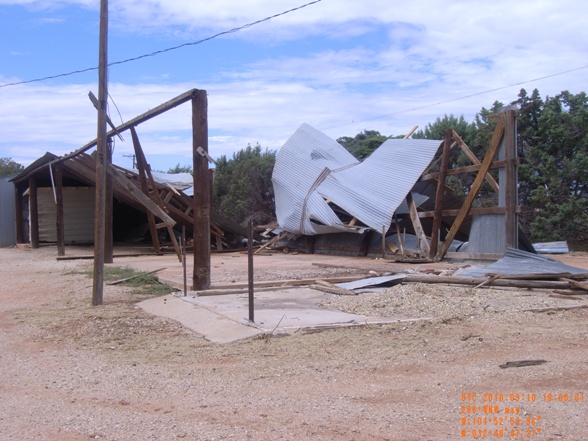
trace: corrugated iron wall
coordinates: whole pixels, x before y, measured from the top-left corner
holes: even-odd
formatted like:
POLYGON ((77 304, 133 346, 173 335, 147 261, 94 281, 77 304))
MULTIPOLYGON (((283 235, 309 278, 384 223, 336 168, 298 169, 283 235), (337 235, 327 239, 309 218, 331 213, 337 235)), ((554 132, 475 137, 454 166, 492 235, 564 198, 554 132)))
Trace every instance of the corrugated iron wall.
MULTIPOLYGON (((95 192, 94 188, 88 187, 63 187, 65 243, 92 243, 94 239, 94 224, 95 192)), ((38 188, 39 236, 40 242, 56 242, 56 205, 52 188, 38 188)))
POLYGON ((0 178, 0 247, 8 247, 16 244, 16 228, 15 223, 16 219, 15 212, 15 189, 13 184, 9 181, 9 177, 0 178))

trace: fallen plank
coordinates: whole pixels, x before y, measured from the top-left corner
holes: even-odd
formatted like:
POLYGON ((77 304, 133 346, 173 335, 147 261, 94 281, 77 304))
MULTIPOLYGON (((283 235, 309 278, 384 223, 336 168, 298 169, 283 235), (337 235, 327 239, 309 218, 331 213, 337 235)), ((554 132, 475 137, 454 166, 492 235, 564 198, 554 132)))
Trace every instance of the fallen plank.
MULTIPOLYGON (((262 287, 293 287, 314 284, 318 281, 316 277, 311 279, 299 279, 281 280, 261 281, 255 282, 254 287, 256 289, 262 287)), ((369 277, 365 275, 335 277, 331 278, 320 278, 322 280, 333 284, 358 280, 369 277)), ((245 283, 241 284, 235 283, 236 284, 215 285, 210 287, 213 289, 218 290, 227 289, 247 289, 249 285, 245 283)))
POLYGON ((567 282, 543 280, 508 280, 501 278, 495 280, 489 281, 485 278, 473 277, 443 276, 437 276, 413 274, 409 274, 404 280, 404 282, 425 283, 434 283, 465 285, 478 285, 488 281, 487 286, 526 288, 553 289, 570 288, 570 284, 567 282))
POLYGON ((553 290, 554 293, 566 296, 570 296, 572 295, 576 296, 580 295, 581 296, 588 295, 588 293, 580 291, 574 290, 553 290))
POLYGON ((316 283, 318 284, 309 285, 309 288, 328 293, 329 294, 336 294, 340 296, 353 296, 357 294, 352 291, 344 288, 340 288, 337 286, 329 284, 331 286, 323 285, 316 283))
MULTIPOLYGON (((94 255, 79 255, 77 256, 59 256, 55 259, 59 261, 64 260, 89 260, 94 259, 94 255)), ((115 254, 112 258, 134 257, 149 256, 160 256, 164 253, 132 253, 130 254, 115 254)))
POLYGON ((569 283, 575 287, 583 290, 588 291, 588 285, 586 284, 581 283, 577 281, 566 277, 562 277, 561 280, 569 283))
POLYGON ((554 312, 571 310, 578 309, 583 309, 588 308, 588 305, 570 305, 572 306, 551 307, 541 308, 537 308, 522 310, 522 312, 536 312, 540 313, 547 312, 554 312))
POLYGON ((484 275, 491 277, 497 275, 504 279, 515 280, 555 280, 563 278, 574 279, 588 279, 588 274, 572 274, 568 272, 563 273, 538 273, 516 274, 512 275, 492 273, 487 273, 484 275))
POLYGON ((522 360, 518 361, 510 361, 504 364, 498 366, 503 369, 515 367, 525 367, 530 366, 541 365, 548 362, 545 360, 522 360))

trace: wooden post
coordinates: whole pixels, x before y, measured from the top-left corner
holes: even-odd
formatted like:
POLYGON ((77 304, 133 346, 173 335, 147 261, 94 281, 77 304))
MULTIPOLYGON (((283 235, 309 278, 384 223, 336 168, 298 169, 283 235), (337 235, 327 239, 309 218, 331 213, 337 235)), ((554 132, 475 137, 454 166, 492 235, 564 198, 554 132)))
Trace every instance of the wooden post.
POLYGON ((56 232, 58 256, 65 256, 65 236, 64 213, 63 186, 63 173, 62 169, 63 167, 62 162, 57 162, 55 165, 55 171, 54 175, 55 179, 56 203, 56 232))
POLYGON ((30 227, 30 235, 31 247, 35 249, 39 248, 39 229, 38 214, 37 191, 37 184, 35 178, 31 176, 29 179, 29 205, 30 227))
POLYGON ((210 264, 211 260, 210 241, 210 199, 208 163, 207 157, 202 155, 197 151, 200 146, 207 154, 208 148, 207 94, 205 90, 197 90, 192 99, 193 154, 194 203, 194 226, 193 230, 194 250, 193 290, 207 290, 210 286, 210 264))
POLYGON ((92 306, 102 305, 103 301, 104 275, 105 216, 106 194, 106 172, 108 164, 107 139, 107 113, 108 79, 107 75, 108 67, 108 0, 101 0, 100 15, 99 60, 99 86, 98 97, 99 103, 97 129, 96 187, 95 222, 94 249, 94 262, 92 306))
MULTIPOLYGON (((104 263, 113 263, 114 250, 113 249, 113 181, 110 174, 106 173, 105 192, 105 215, 104 213, 105 231, 104 258, 104 263)), ((107 156, 106 160, 108 164, 112 164, 112 138, 107 137, 107 156)), ((107 123, 109 119, 108 115, 106 115, 107 123)))
POLYGON ((440 232, 442 217, 444 191, 451 147, 453 140, 453 134, 450 128, 446 132, 443 147, 441 164, 436 193, 433 224, 431 234, 431 241, 429 254, 429 258, 433 259, 437 255, 440 232))
POLYGON ((517 189, 516 154, 516 126, 515 113, 512 109, 505 113, 505 131, 504 136, 505 158, 506 165, 505 172, 505 204, 506 208, 505 223, 506 247, 514 248, 518 249, 518 222, 516 209, 518 204, 517 189))

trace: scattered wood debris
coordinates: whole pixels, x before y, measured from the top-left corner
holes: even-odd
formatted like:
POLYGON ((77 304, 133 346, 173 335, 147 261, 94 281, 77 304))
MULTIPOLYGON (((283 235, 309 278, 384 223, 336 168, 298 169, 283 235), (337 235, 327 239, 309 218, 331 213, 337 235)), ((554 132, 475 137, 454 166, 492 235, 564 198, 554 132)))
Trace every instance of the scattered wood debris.
POLYGON ((547 361, 545 360, 539 359, 541 360, 530 360, 510 361, 498 366, 503 369, 515 367, 525 367, 530 366, 541 365, 547 363, 547 361))

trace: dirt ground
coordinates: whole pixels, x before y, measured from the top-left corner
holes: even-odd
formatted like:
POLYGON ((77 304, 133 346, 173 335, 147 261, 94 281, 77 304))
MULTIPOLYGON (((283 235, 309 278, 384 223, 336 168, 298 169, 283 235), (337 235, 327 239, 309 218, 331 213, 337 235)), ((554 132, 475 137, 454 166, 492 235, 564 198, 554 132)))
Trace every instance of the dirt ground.
MULTIPOLYGON (((92 268, 89 260, 56 261, 56 248, 31 249, 24 248, 0 249, 0 440, 305 440, 406 440, 525 439, 582 441, 588 439, 588 312, 586 308, 537 312, 537 306, 557 307, 571 302, 546 292, 494 290, 432 286, 412 286, 347 300, 334 297, 326 303, 345 309, 368 308, 408 318, 432 316, 438 319, 391 326, 374 326, 242 341, 225 345, 213 344, 171 320, 149 316, 135 305, 148 296, 132 294, 126 286, 106 286, 103 307, 91 307, 92 280, 81 272, 92 268), (523 367, 501 368, 507 361, 542 360, 546 363, 523 367)), ((260 279, 355 274, 357 270, 311 266, 318 260, 366 270, 397 270, 397 266, 381 260, 326 257, 299 259, 289 267, 288 256, 258 258, 269 261, 259 273, 260 279)), ((213 257, 213 283, 244 281, 246 259, 221 255, 213 257)), ((557 257, 571 265, 588 269, 588 254, 575 254, 557 257)), ((588 306, 587 296, 577 296, 573 304, 588 306)))

